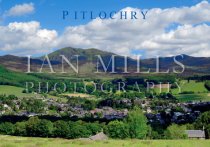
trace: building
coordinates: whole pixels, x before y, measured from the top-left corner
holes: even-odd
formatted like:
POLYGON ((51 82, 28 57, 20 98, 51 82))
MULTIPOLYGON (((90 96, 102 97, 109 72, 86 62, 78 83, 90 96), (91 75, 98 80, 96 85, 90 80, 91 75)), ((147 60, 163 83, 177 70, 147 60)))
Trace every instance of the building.
POLYGON ((188 136, 188 138, 193 139, 205 139, 205 132, 202 130, 186 130, 186 132, 188 136))

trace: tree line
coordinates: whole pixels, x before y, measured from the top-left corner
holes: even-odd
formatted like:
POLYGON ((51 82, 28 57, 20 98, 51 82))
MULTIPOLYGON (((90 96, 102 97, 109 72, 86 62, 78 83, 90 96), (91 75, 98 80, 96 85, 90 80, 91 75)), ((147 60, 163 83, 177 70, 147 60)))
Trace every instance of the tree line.
POLYGON ((37 117, 32 117, 25 121, 13 123, 9 122, 2 122, 0 125, 0 133, 6 135, 24 136, 33 137, 57 137, 70 139, 81 138, 87 138, 98 133, 103 131, 107 135, 112 138, 121 138, 119 139, 128 138, 134 138, 143 139, 147 138, 150 128, 148 124, 147 126, 147 120, 146 118, 139 108, 136 108, 130 112, 127 118, 121 121, 117 120, 112 121, 106 124, 106 123, 93 122, 75 121, 77 122, 60 120, 53 122, 49 120, 44 119, 40 119, 37 117))

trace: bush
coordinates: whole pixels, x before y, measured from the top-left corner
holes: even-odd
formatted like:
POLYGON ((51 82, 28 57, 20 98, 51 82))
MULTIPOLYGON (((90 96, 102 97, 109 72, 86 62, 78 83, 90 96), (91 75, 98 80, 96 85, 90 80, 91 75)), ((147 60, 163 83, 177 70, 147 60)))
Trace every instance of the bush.
POLYGON ((26 128, 27 134, 28 136, 41 137, 48 137, 52 135, 53 129, 53 125, 51 121, 45 120, 41 120, 37 117, 33 117, 29 119, 26 124, 26 128))
POLYGON ((199 129, 202 130, 204 128, 206 132, 207 138, 210 138, 210 111, 208 111, 206 112, 201 114, 197 119, 194 124, 195 129, 199 129))
POLYGON ((38 123, 37 132, 39 136, 44 137, 48 137, 52 136, 53 130, 53 123, 51 121, 43 119, 44 120, 42 120, 38 123))
POLYGON ((179 94, 194 94, 196 92, 192 91, 184 91, 179 94))
POLYGON ((81 124, 83 123, 79 121, 77 122, 69 122, 70 131, 67 137, 68 138, 72 139, 79 138, 83 138, 90 137, 92 135, 91 131, 87 129, 87 127, 83 124, 81 124))
POLYGON ((6 135, 13 135, 14 131, 14 125, 12 123, 8 122, 3 122, 5 123, 1 123, 0 126, 0 133, 6 135))
POLYGON ((129 129, 128 125, 121 121, 115 120, 117 121, 113 121, 108 124, 107 129, 108 133, 111 138, 118 138, 123 139, 129 137, 129 129))
POLYGON ((186 126, 182 125, 184 126, 182 126, 175 124, 171 124, 173 125, 169 126, 165 132, 165 135, 166 139, 186 139, 187 137, 187 135, 185 131, 186 130, 186 126))
POLYGON ((210 81, 206 81, 205 83, 205 87, 210 91, 210 81))
POLYGON ((15 128, 14 135, 19 136, 26 136, 27 135, 26 128, 26 122, 18 122, 15 124, 15 128))
POLYGON ((54 124, 54 129, 53 134, 56 138, 57 137, 67 138, 69 133, 70 133, 70 129, 68 123, 64 121, 56 121, 54 124))
POLYGON ((94 135, 102 131, 101 125, 100 125, 97 123, 86 123, 85 127, 86 125, 86 127, 91 133, 92 134, 94 135))

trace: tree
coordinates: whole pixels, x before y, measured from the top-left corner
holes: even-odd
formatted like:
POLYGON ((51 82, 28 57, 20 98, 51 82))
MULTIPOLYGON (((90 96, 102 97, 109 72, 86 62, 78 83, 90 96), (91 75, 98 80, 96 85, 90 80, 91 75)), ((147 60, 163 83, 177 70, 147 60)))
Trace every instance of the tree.
POLYGON ((97 123, 86 123, 86 125, 85 125, 88 130, 91 131, 92 136, 93 135, 97 134, 97 133, 102 131, 101 125, 100 125, 97 123))
POLYGON ((185 131, 186 131, 186 126, 182 125, 182 126, 175 124, 171 124, 173 125, 169 126, 165 132, 165 137, 168 139, 186 139, 187 137, 187 135, 185 131))
POLYGON ((37 133, 38 128, 38 124, 40 121, 41 120, 37 117, 33 117, 29 118, 29 119, 26 124, 27 137, 28 136, 39 136, 38 131, 37 133))
POLYGON ((147 126, 147 120, 145 116, 141 110, 137 107, 135 107, 134 110, 130 111, 126 120, 127 125, 128 123, 129 129, 129 133, 131 138, 135 138, 142 139, 146 138, 147 135, 149 131, 149 126, 147 126))
POLYGON ((26 128, 26 122, 18 122, 15 124, 15 128, 14 135, 21 136, 26 136, 27 135, 26 128))
POLYGON ((210 91, 210 81, 206 81, 205 83, 205 87, 210 91))
POLYGON ((72 139, 77 138, 79 138, 88 137, 92 135, 91 131, 87 129, 87 127, 82 123, 84 122, 79 121, 77 122, 70 122, 68 123, 70 128, 70 131, 67 137, 72 139))
POLYGON ((48 137, 52 136, 53 128, 53 123, 51 121, 43 119, 44 120, 42 120, 38 123, 37 132, 38 134, 37 135, 41 137, 48 137))
POLYGON ((26 110, 29 112, 40 113, 44 112, 44 109, 46 105, 46 103, 41 100, 37 99, 30 99, 28 100, 27 101, 26 110))
POLYGON ((196 129, 200 129, 201 130, 204 128, 206 132, 207 138, 210 138, 210 111, 206 112, 200 115, 196 121, 195 120, 194 126, 196 129))
POLYGON ((112 138, 118 138, 123 139, 129 137, 129 130, 128 125, 121 121, 115 120, 117 121, 112 121, 108 124, 107 128, 109 136, 112 138))
POLYGON ((2 134, 9 135, 13 135, 14 131, 14 125, 12 123, 8 122, 3 122, 5 123, 1 123, 0 126, 0 133, 2 134))
POLYGON ((84 104, 82 104, 82 107, 86 110, 92 110, 96 108, 96 102, 91 100, 85 100, 84 104))
POLYGON ((27 122, 26 126, 27 134, 28 136, 43 137, 48 137, 52 135, 53 127, 53 125, 51 121, 45 120, 41 120, 37 117, 31 117, 27 122))
POLYGON ((60 120, 58 122, 57 120, 54 124, 54 129, 53 133, 54 137, 58 137, 67 138, 68 134, 69 134, 70 130, 68 123, 64 121, 60 120))

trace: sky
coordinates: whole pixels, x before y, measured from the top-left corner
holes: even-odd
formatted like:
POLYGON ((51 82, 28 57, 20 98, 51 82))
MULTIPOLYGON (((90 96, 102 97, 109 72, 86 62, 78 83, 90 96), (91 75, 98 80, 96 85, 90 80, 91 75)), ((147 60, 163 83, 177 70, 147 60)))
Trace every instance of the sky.
POLYGON ((180 54, 186 54, 194 56, 210 56, 210 6, 210 1, 204 0, 149 0, 145 1, 135 0, 66 0, 59 1, 47 0, 0 0, 0 55, 10 54, 24 56, 31 55, 38 56, 49 53, 60 48, 71 46, 77 48, 97 48, 102 50, 116 53, 122 55, 127 55, 132 57, 137 54, 141 54, 145 57, 153 57, 158 55, 163 56, 168 56, 180 54), (104 19, 106 20, 97 19, 93 20, 89 19, 84 20, 80 19, 76 20, 68 18, 64 20, 62 18, 62 13, 64 10, 69 12, 78 11, 92 11, 96 14, 101 11, 109 12, 114 11, 134 11, 139 12, 142 10, 148 10, 147 18, 145 20, 141 19, 136 20, 104 19))

